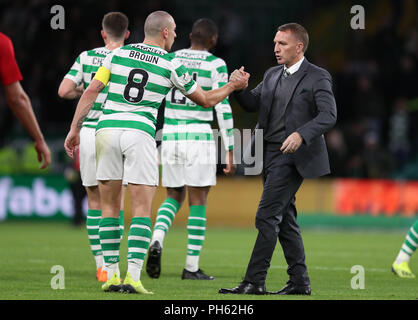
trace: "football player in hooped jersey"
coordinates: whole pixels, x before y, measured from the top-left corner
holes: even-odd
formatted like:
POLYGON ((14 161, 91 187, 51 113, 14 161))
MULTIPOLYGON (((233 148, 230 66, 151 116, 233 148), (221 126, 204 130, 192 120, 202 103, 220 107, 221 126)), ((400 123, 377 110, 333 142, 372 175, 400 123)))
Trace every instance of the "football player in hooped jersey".
POLYGON ((204 108, 210 108, 223 100, 235 90, 241 90, 248 84, 249 73, 242 73, 219 89, 204 91, 191 77, 184 66, 174 59, 173 55, 168 53, 176 36, 175 30, 176 26, 173 17, 164 11, 155 11, 146 18, 144 27, 145 37, 143 43, 126 45, 113 51, 106 57, 91 83, 80 98, 65 144, 66 153, 72 157, 74 149, 80 142, 80 127, 98 95, 109 84, 108 95, 96 129, 97 178, 101 197, 102 218, 100 224, 99 232, 108 278, 106 283, 102 286, 102 290, 149 294, 140 281, 140 275, 151 237, 151 208, 158 181, 158 155, 155 140, 155 126, 159 106, 171 88, 175 87, 187 97, 204 108), (119 259, 120 238, 118 224, 119 209, 122 184, 122 178, 127 182, 131 200, 132 216, 128 239, 128 269, 122 285, 120 278, 119 259))
MULTIPOLYGON (((96 262, 96 277, 101 282, 105 282, 107 279, 106 271, 103 267, 104 263, 102 250, 99 237, 99 226, 101 218, 100 194, 96 177, 96 159, 95 138, 96 126, 102 111, 103 104, 106 99, 108 88, 106 87, 97 96, 91 109, 81 125, 79 153, 80 157, 80 169, 81 179, 87 193, 88 203, 88 210, 86 222, 89 240, 91 249, 96 262)), ((70 70, 65 76, 60 85, 58 90, 58 94, 61 98, 68 99, 75 99, 79 98, 90 83, 105 58, 111 51, 124 45, 124 41, 129 37, 128 25, 129 21, 126 15, 120 12, 109 12, 103 18, 101 35, 104 41, 105 46, 82 52, 77 58, 70 70)), ((123 205, 123 196, 121 197, 120 220, 120 231, 122 236, 124 228, 123 205)))
MULTIPOLYGON (((159 207, 147 258, 146 271, 151 278, 159 278, 161 270, 161 257, 164 238, 184 200, 187 192, 189 196, 189 205, 190 209, 187 228, 188 234, 187 253, 185 265, 182 275, 182 279, 204 280, 214 280, 213 276, 206 275, 199 267, 199 259, 204 241, 206 228, 206 202, 210 187, 216 185, 216 146, 210 123, 214 120, 212 109, 207 109, 197 106, 174 88, 166 96, 162 145, 161 150, 162 176, 162 185, 167 188, 167 198, 159 207)), ((216 45, 218 34, 218 29, 215 23, 209 19, 203 18, 194 22, 190 36, 191 48, 178 50, 174 54, 176 59, 186 67, 188 71, 204 90, 216 89, 226 84, 228 80, 228 71, 224 60, 210 53, 209 50, 216 45)), ((226 166, 224 170, 226 175, 233 175, 236 167, 233 163, 233 149, 234 145, 232 112, 228 97, 214 107, 224 146, 227 153, 226 166)))

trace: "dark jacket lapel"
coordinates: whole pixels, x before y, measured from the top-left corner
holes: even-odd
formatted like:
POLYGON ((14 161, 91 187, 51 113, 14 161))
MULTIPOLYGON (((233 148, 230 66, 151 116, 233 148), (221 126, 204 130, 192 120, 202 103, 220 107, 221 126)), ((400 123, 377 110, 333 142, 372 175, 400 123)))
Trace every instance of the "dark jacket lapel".
POLYGON ((283 71, 283 67, 282 67, 276 72, 272 73, 271 77, 269 79, 265 79, 268 84, 268 86, 264 89, 265 91, 265 95, 262 95, 263 99, 260 108, 260 116, 264 118, 259 120, 259 126, 264 129, 266 126, 268 121, 267 119, 271 109, 275 92, 277 87, 278 81, 283 71))
POLYGON ((294 92, 296 88, 300 82, 304 77, 307 73, 307 71, 309 63, 305 57, 304 60, 301 65, 299 69, 294 75, 293 83, 292 84, 289 91, 290 91, 286 102, 285 104, 285 108, 287 108, 288 105, 293 96, 294 92))

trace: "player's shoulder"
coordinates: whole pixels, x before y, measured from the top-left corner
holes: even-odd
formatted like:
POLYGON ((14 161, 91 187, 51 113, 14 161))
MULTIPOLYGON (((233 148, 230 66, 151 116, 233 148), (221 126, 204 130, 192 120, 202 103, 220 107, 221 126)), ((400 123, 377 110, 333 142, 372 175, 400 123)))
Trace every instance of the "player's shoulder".
POLYGON ((85 50, 81 52, 80 52, 77 57, 75 61, 78 63, 82 63, 88 55, 88 51, 90 50, 85 50))
POLYGON ((210 63, 221 64, 225 64, 225 61, 221 58, 217 56, 216 56, 210 52, 203 50, 193 50, 189 48, 186 48, 175 51, 174 54, 176 58, 182 58, 187 59, 204 61, 210 63))
POLYGON ((208 63, 211 65, 213 70, 215 70, 219 73, 228 73, 228 70, 227 65, 224 59, 221 58, 212 54, 207 58, 208 63))
POLYGON ((308 72, 313 76, 320 78, 327 78, 331 79, 332 78, 329 72, 324 68, 314 64, 307 61, 308 65, 308 72))
POLYGON ((215 64, 222 65, 226 65, 226 64, 225 60, 220 57, 217 56, 211 53, 207 56, 206 61, 215 64))
POLYGON ((10 38, 5 34, 1 32, 0 33, 0 47, 3 48, 8 48, 12 47, 12 42, 10 38))
POLYGON ((168 52, 162 57, 166 60, 170 62, 172 62, 176 57, 174 52, 168 52))
POLYGON ((1 32, 0 33, 0 41, 3 42, 11 42, 11 39, 5 34, 1 32))
POLYGON ((206 61, 211 67, 211 69, 215 70, 219 73, 228 73, 228 70, 227 65, 224 59, 221 58, 212 54, 211 54, 207 57, 206 61))
POLYGON ((264 79, 265 79, 273 75, 278 72, 279 72, 283 69, 283 65, 277 65, 272 67, 271 67, 266 70, 264 74, 264 79))
POLYGON ((125 45, 119 49, 124 50, 130 50, 137 51, 140 53, 153 55, 163 59, 161 60, 169 61, 173 60, 174 56, 172 53, 169 53, 165 50, 157 46, 150 45, 143 43, 133 43, 125 45))
MULTIPOLYGON (((131 50, 135 44, 124 44, 124 45, 116 49, 121 50, 131 50)), ((114 51, 115 53, 115 50, 114 51)))
POLYGON ((86 54, 89 56, 99 56, 104 57, 111 53, 112 51, 103 46, 101 47, 99 47, 91 49, 86 51, 86 54))

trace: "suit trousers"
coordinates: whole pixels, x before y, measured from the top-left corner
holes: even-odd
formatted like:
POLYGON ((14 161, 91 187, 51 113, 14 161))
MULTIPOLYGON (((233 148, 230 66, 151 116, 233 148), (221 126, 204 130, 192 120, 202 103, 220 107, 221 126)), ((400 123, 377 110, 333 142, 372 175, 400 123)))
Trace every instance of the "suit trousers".
POLYGON ((255 223, 258 233, 251 257, 247 269, 244 281, 250 282, 257 285, 264 285, 271 260, 278 239, 282 247, 285 258, 288 265, 287 272, 291 282, 297 285, 305 286, 310 284, 307 269, 305 262, 305 255, 301 232, 296 220, 297 216, 297 211, 295 205, 295 195, 304 179, 299 173, 294 165, 293 156, 284 154, 280 150, 280 145, 267 143, 265 149, 263 173, 263 191, 256 215, 255 223))

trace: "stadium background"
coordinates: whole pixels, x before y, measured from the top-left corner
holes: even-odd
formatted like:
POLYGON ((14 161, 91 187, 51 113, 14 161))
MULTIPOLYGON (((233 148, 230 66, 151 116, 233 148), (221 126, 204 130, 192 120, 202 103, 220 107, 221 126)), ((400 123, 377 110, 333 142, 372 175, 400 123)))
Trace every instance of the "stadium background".
MULTIPOLYGON (((75 107, 75 102, 62 100, 56 95, 59 83, 81 51, 103 45, 100 35, 100 23, 104 13, 111 11, 122 11, 130 18, 130 43, 143 41, 143 25, 145 17, 154 10, 162 9, 171 13, 177 22, 177 38, 172 50, 189 46, 188 36, 192 23, 199 17, 209 17, 218 23, 220 31, 219 42, 213 52, 226 61, 230 71, 243 65, 251 74, 250 87, 254 87, 261 79, 265 70, 276 63, 273 53, 272 39, 278 26, 291 20, 303 24, 310 32, 310 44, 306 56, 312 62, 329 70, 333 77, 338 110, 338 124, 326 136, 333 174, 324 178, 306 181, 298 194, 299 219, 302 226, 368 226, 408 228, 417 216, 418 143, 417 126, 418 95, 416 91, 418 61, 417 4, 415 0, 391 1, 311 1, 307 0, 217 1, 146 0, 142 1, 46 1, 1 0, 0 5, 0 30, 12 39, 18 62, 24 78, 22 84, 30 97, 38 120, 53 154, 51 167, 46 171, 40 171, 30 140, 7 106, 4 93, 0 95, 0 219, 71 219, 74 211, 69 183, 66 178, 72 166, 63 149, 63 144, 75 107), (356 4, 363 5, 366 13, 365 30, 353 30, 350 26, 350 7, 356 4), (51 18, 50 7, 59 3, 65 8, 65 30, 53 30, 50 25, 51 18)), ((260 177, 243 176, 243 168, 239 165, 236 177, 224 178, 219 170, 218 185, 210 191, 208 205, 208 225, 253 226, 254 216, 262 189, 260 177)), ((244 112, 231 96, 235 129, 254 128, 257 116, 244 112)), ((187 208, 183 208, 174 224, 183 226, 187 218, 187 208)), ((166 195, 164 190, 159 187, 154 203, 155 210, 166 195)), ((129 219, 130 210, 128 200, 125 219, 129 219)))

